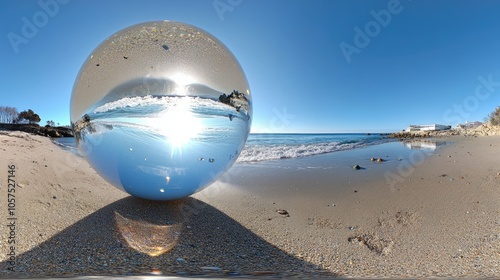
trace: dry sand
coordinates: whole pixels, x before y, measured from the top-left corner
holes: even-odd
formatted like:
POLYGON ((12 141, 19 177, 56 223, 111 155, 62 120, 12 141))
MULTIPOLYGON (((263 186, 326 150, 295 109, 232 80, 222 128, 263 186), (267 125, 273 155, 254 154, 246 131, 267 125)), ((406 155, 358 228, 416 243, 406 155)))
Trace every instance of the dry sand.
MULTIPOLYGON (((190 198, 168 203, 150 202, 132 198, 108 184, 81 158, 61 149, 46 138, 18 132, 0 133, 0 201, 0 238, 0 270, 3 277, 77 276, 82 275, 133 275, 144 274, 232 276, 242 275, 291 277, 296 276, 414 277, 439 276, 500 277, 500 136, 470 137, 457 136, 451 139, 455 144, 441 148, 423 161, 415 160, 401 169, 403 162, 393 159, 369 169, 356 171, 344 166, 332 169, 307 169, 308 159, 285 163, 285 169, 266 163, 251 165, 237 164, 215 184, 190 198), (15 165, 16 193, 15 218, 16 264, 8 263, 9 237, 7 198, 8 165, 15 165), (398 181, 388 181, 383 175, 386 171, 397 175, 398 181), (287 210, 288 215, 278 214, 279 209, 287 210)), ((370 166, 369 159, 359 158, 360 165, 370 166)))

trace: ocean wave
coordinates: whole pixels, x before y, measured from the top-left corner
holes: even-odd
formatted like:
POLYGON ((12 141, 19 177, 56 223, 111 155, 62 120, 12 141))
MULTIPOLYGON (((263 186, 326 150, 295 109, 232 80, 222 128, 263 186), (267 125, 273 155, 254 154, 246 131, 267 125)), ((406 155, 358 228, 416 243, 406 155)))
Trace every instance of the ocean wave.
POLYGON ((208 102, 215 102, 208 99, 203 99, 196 97, 187 99, 186 97, 161 96, 157 96, 147 95, 148 96, 127 97, 114 101, 105 104, 98 107, 93 110, 94 113, 104 113, 106 112, 124 108, 130 108, 142 106, 149 106, 158 105, 167 107, 183 105, 190 105, 194 103, 202 105, 208 102))
POLYGON ((163 108, 177 107, 177 106, 189 109, 205 109, 209 108, 213 110, 228 110, 230 107, 220 102, 211 99, 187 96, 160 96, 146 95, 148 96, 127 97, 101 105, 93 110, 93 113, 105 113, 107 112, 125 108, 143 107, 152 106, 159 106, 163 108))
POLYGON ((335 142, 294 145, 247 145, 241 153, 237 161, 240 162, 254 162, 267 161, 298 158, 323 154, 339 151, 348 150, 368 145, 370 143, 362 142, 354 142, 351 141, 347 142, 335 142))

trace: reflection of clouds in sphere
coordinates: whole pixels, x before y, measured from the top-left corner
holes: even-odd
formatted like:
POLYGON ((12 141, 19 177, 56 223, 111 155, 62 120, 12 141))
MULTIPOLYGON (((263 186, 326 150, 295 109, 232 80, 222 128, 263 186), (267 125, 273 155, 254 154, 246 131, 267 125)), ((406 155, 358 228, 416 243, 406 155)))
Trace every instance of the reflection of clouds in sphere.
POLYGON ((191 195, 213 182, 233 164, 243 147, 249 132, 252 113, 250 90, 244 74, 236 59, 223 44, 206 32, 190 25, 175 22, 157 21, 132 26, 111 36, 95 49, 85 62, 75 83, 71 101, 71 120, 79 148, 96 171, 113 185, 135 196, 156 200, 171 200, 191 195))

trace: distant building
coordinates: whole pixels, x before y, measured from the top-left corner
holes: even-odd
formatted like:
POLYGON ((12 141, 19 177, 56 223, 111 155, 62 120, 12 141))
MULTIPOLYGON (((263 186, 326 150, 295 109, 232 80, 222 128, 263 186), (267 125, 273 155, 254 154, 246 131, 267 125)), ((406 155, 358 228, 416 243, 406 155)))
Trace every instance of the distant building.
POLYGON ((447 130, 451 129, 451 126, 449 125, 431 124, 429 125, 409 125, 407 129, 405 130, 406 132, 425 131, 434 131, 447 130))
POLYGON ((459 124, 458 123, 457 128, 469 129, 473 129, 483 124, 482 122, 476 121, 474 122, 467 122, 464 124, 459 124))

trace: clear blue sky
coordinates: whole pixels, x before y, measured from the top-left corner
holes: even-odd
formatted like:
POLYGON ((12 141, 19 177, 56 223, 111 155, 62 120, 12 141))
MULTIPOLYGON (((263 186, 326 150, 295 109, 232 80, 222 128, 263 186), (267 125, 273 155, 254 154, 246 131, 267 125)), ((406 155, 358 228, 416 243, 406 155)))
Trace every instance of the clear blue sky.
POLYGON ((40 0, 1 0, 0 5, 0 50, 2 57, 0 68, 0 105, 17 107, 19 111, 31 108, 41 116, 43 125, 49 120, 69 125, 69 102, 74 81, 83 62, 95 47, 110 35, 128 26, 142 22, 164 19, 188 23, 206 30, 221 40, 235 55, 244 69, 252 91, 254 105, 253 132, 376 132, 400 130, 410 124, 441 123, 454 125, 458 122, 481 120, 500 103, 500 1, 452 1, 382 0, 378 1, 208 0, 146 0, 142 1, 106 0, 40 0), (38 25, 35 33, 24 25, 38 25))

